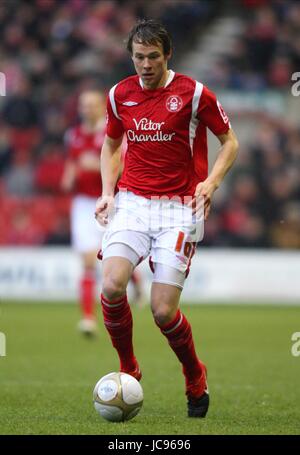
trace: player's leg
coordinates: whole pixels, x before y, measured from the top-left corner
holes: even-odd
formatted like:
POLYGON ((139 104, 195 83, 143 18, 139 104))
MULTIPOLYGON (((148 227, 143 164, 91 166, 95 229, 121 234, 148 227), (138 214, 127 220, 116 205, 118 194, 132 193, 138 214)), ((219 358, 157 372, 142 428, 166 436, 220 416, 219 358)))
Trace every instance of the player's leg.
POLYGON ((127 300, 127 294, 126 289, 134 268, 133 264, 127 259, 123 257, 109 257, 103 261, 103 272, 102 285, 101 302, 104 321, 105 326, 110 336, 112 343, 118 354, 120 362, 120 371, 125 372, 134 376, 139 380, 141 375, 137 361, 134 354, 132 338, 133 324, 130 306, 127 300))
MULTIPOLYGON (((155 321, 162 333, 167 339, 172 349, 181 363, 183 368, 183 372, 185 376, 188 395, 193 391, 196 396, 200 396, 203 392, 203 388, 200 384, 196 390, 191 391, 191 385, 197 382, 202 373, 203 367, 196 354, 192 333, 191 326, 184 315, 179 308, 179 301, 181 293, 181 289, 174 285, 156 282, 152 284, 151 299, 151 307, 155 321)), ((159 265, 162 271, 166 267, 159 265)), ((179 272, 175 270, 175 276, 179 272)))
POLYGON ((88 251, 81 253, 81 255, 83 270, 79 285, 80 289, 80 295, 79 299, 82 316, 79 326, 80 331, 88 335, 96 333, 97 327, 95 313, 95 291, 96 279, 95 275, 96 265, 97 251, 88 251))
POLYGON ((155 321, 162 333, 167 339, 170 346, 181 363, 186 385, 186 393, 188 401, 189 416, 195 416, 204 417, 208 408, 208 395, 206 379, 206 368, 197 356, 193 339, 191 325, 179 308, 179 301, 185 277, 183 273, 171 267, 160 264, 154 264, 155 270, 154 281, 152 285, 151 296, 151 307, 155 321))
POLYGON ((209 401, 206 379, 206 367, 199 359, 196 353, 190 324, 179 308, 179 299, 190 265, 196 247, 196 243, 203 234, 203 214, 196 218, 196 223, 186 207, 180 204, 171 204, 166 203, 163 207, 165 220, 167 213, 165 209, 171 208, 170 215, 170 226, 159 230, 152 240, 151 254, 154 267, 154 275, 151 304, 155 320, 161 331, 166 338, 182 365, 186 387, 186 393, 188 400, 188 416, 204 417, 208 409, 209 401))
POLYGON ((185 281, 196 246, 196 242, 200 241, 203 236, 203 226, 204 218, 202 206, 194 216, 191 209, 179 201, 171 200, 160 201, 161 218, 164 223, 157 226, 157 233, 153 236, 151 253, 154 266, 154 276, 151 302, 153 313, 157 323, 182 365, 183 372, 185 377, 186 393, 188 400, 188 416, 204 417, 208 409, 209 401, 206 379, 206 367, 199 359, 196 353, 190 324, 179 308, 179 297, 185 281))
POLYGON ((127 284, 132 275, 134 269, 149 253, 151 241, 149 235, 145 232, 140 232, 141 224, 138 224, 137 219, 143 220, 144 216, 141 207, 137 207, 134 195, 119 192, 116 198, 116 211, 103 238, 102 245, 103 271, 102 294, 101 299, 105 325, 110 335, 113 344, 119 355, 121 371, 131 374, 138 379, 142 377, 134 354, 132 340, 132 319, 131 310, 127 300, 127 284))
POLYGON ((135 267, 140 261, 142 256, 136 252, 143 250, 141 243, 146 247, 145 254, 148 249, 147 237, 145 242, 144 235, 136 232, 117 231, 119 232, 108 233, 103 242, 103 256, 102 289, 101 300, 104 322, 111 338, 112 344, 118 353, 120 361, 120 371, 130 374, 140 381, 141 373, 138 363, 135 357, 132 340, 132 318, 131 309, 127 299, 127 286, 135 267), (128 244, 120 243, 127 240, 128 244))

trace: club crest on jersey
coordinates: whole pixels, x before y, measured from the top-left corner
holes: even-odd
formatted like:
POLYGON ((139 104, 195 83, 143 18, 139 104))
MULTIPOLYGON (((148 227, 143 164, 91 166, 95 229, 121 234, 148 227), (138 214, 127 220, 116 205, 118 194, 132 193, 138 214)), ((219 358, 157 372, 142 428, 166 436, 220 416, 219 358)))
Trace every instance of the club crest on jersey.
POLYGON ((169 112, 177 112, 182 108, 183 102, 180 96, 176 95, 173 95, 169 96, 166 102, 166 107, 169 112))

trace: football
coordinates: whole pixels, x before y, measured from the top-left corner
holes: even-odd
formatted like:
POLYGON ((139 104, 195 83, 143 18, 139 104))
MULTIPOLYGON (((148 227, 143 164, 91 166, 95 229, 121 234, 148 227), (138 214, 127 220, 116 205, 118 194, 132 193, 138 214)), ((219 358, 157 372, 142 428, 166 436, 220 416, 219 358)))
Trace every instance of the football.
POLYGON ((134 417, 139 413, 143 403, 143 390, 139 382, 129 374, 117 372, 113 372, 102 377, 95 386, 93 394, 94 407, 99 414, 106 420, 114 422, 118 422, 132 419, 134 417))

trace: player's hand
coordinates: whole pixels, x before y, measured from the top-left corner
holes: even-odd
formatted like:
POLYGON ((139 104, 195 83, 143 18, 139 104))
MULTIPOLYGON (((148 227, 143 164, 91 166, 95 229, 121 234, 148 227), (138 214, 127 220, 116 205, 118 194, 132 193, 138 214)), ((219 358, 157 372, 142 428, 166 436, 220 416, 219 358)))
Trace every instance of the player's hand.
POLYGON ((95 216, 96 220, 98 221, 100 225, 105 226, 108 224, 109 220, 109 216, 113 214, 115 205, 114 202, 114 197, 112 196, 103 196, 98 199, 96 203, 95 216))
POLYGON ((195 190, 194 197, 188 206, 193 208, 193 214, 197 213, 204 203, 204 218, 206 221, 209 215, 211 206, 212 198, 214 191, 218 188, 217 184, 207 178, 207 179, 197 185, 195 190))

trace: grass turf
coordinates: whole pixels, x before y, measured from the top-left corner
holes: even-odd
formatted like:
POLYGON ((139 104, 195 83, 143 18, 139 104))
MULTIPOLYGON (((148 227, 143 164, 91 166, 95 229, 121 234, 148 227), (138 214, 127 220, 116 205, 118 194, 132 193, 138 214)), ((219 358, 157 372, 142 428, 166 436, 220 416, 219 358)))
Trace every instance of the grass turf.
POLYGON ((78 318, 78 307, 68 304, 29 304, 1 303, 0 308, 0 330, 7 335, 7 357, 0 357, 0 434, 110 434, 117 435, 168 434, 172 435, 227 434, 300 434, 300 357, 291 356, 291 334, 300 330, 300 307, 251 305, 231 306, 220 305, 182 306, 184 312, 191 322, 198 353, 208 366, 211 406, 206 419, 187 419, 186 414, 186 404, 183 380, 177 360, 152 320, 149 308, 140 310, 133 308, 136 354, 143 372, 144 405, 139 415, 131 421, 122 423, 108 423, 98 416, 92 404, 92 391, 95 383, 103 375, 118 369, 117 355, 111 346, 100 317, 100 331, 97 340, 83 339, 75 329, 78 318))

